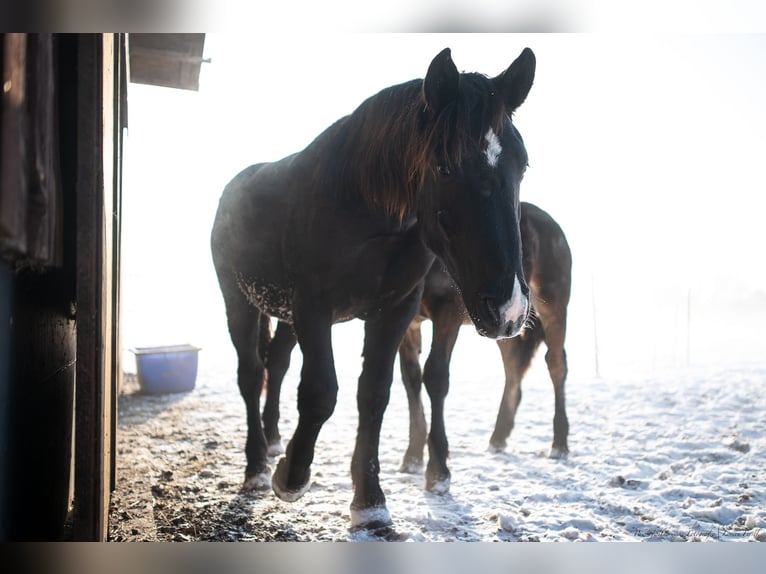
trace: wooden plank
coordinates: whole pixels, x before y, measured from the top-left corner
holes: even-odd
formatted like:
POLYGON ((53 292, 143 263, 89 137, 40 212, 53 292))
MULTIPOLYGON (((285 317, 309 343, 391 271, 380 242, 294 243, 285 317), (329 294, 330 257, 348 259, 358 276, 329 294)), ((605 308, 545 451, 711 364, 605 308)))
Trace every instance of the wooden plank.
POLYGON ((100 496, 101 523, 103 527, 102 540, 106 539, 108 532, 109 505, 112 487, 113 449, 113 407, 117 404, 113 400, 115 380, 113 368, 116 360, 114 347, 116 327, 114 301, 115 277, 114 255, 115 243, 115 178, 117 174, 115 162, 116 155, 115 142, 115 34, 102 34, 102 77, 103 93, 102 97, 103 145, 102 160, 104 168, 103 255, 104 265, 102 279, 102 311, 104 346, 104 354, 102 368, 102 424, 103 447, 101 475, 102 481, 100 496))
POLYGON ((207 61, 203 57, 205 34, 190 33, 172 34, 148 34, 130 33, 129 38, 130 82, 161 86, 180 89, 199 90, 199 77, 202 63, 207 61))
POLYGON ((76 540, 106 540, 111 465, 112 351, 112 225, 113 147, 113 35, 83 35, 78 38, 77 237, 77 378, 76 396, 75 513, 73 536, 76 540))
POLYGON ((113 189, 113 238, 112 265, 113 270, 112 309, 113 324, 112 329, 112 346, 113 358, 111 375, 112 379, 111 392, 111 445, 110 492, 114 491, 116 483, 116 441, 118 409, 117 402, 122 383, 121 296, 121 247, 122 225, 122 175, 123 133, 127 125, 125 116, 127 103, 126 44, 126 34, 117 34, 115 38, 114 71, 114 153, 113 158, 114 166, 113 189))
POLYGON ((0 36, 3 43, 0 83, 0 166, 0 253, 22 255, 27 252, 26 214, 28 187, 28 149, 26 118, 27 90, 26 82, 27 34, 10 33, 0 36))
POLYGON ((77 174, 76 178, 77 226, 77 354, 75 432, 75 503, 73 538, 79 541, 102 541, 104 528, 99 512, 102 487, 100 475, 97 471, 104 450, 98 426, 102 417, 99 398, 99 390, 103 343, 100 295, 103 255, 99 239, 102 235, 103 187, 101 105, 102 98, 100 65, 101 59, 99 36, 85 35, 77 38, 77 174))
POLYGON ((31 79, 29 88, 30 164, 30 184, 27 210, 28 257, 37 263, 59 267, 63 264, 62 200, 60 182, 58 120, 56 109, 57 88, 55 78, 55 64, 53 34, 30 34, 28 49, 30 58, 28 73, 31 79))
POLYGON ((59 267, 63 264, 62 199, 60 186, 57 102, 53 34, 35 34, 4 34, 0 39, 3 48, 2 77, 0 81, 0 149, 0 249, 6 256, 37 266, 59 267))

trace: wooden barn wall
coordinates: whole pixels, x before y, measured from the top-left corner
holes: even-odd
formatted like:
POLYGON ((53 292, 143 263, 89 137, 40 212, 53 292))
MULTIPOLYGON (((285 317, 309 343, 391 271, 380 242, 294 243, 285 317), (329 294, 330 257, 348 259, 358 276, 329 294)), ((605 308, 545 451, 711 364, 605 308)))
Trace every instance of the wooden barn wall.
POLYGON ((74 224, 64 224, 64 219, 74 217, 75 189, 60 173, 60 132, 59 119, 66 117, 67 92, 61 71, 67 66, 66 49, 53 34, 5 34, 2 38, 3 83, 0 158, 0 243, 4 280, 0 293, 7 322, 3 321, 2 352, 5 358, 0 375, 0 475, 0 538, 15 540, 54 540, 64 537, 71 490, 72 429, 76 355, 75 306, 75 257, 74 224))
POLYGON ((115 398, 119 377, 119 264, 121 140, 125 80, 122 72, 125 60, 122 35, 1 34, 0 49, 4 89, 0 103, 0 299, 0 540, 101 540, 106 539, 109 493, 113 483, 115 398))
POLYGON ((115 312, 115 292, 119 283, 119 263, 115 261, 115 245, 120 240, 115 235, 119 227, 119 186, 115 186, 119 123, 115 118, 115 105, 119 105, 119 73, 115 74, 115 58, 120 53, 111 34, 86 38, 78 56, 78 69, 102 80, 85 84, 85 90, 78 95, 78 117, 90 119, 81 123, 82 129, 78 136, 77 268, 78 334, 77 380, 75 428, 75 492, 74 537, 79 540, 98 540, 106 538, 109 499, 112 483, 114 460, 113 444, 115 395, 119 381, 114 366, 120 351, 116 348, 119 315, 115 312), (88 221, 90 225, 80 226, 79 221, 88 221), (91 470, 79 473, 78 468, 91 470))

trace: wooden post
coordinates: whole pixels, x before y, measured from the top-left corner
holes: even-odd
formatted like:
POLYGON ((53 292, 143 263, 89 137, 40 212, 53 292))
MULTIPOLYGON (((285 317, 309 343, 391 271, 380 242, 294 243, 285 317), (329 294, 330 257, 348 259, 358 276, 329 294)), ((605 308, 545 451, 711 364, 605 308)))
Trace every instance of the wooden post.
POLYGON ((688 288, 687 293, 687 310, 686 333, 686 367, 689 368, 690 366, 690 348, 691 326, 691 288, 688 288))
POLYGON ((122 196, 123 128, 127 126, 127 68, 126 34, 122 33, 115 36, 117 44, 114 48, 114 84, 113 104, 114 110, 113 119, 114 145, 113 164, 114 168, 113 181, 113 208, 112 290, 112 342, 113 358, 112 362, 111 409, 112 414, 111 427, 111 446, 112 456, 110 474, 110 491, 114 491, 116 484, 116 438, 117 430, 118 398, 122 383, 121 303, 121 278, 122 196))
POLYGON ((597 318, 595 296, 595 282, 593 273, 591 273, 592 293, 592 309, 593 319, 594 341, 594 350, 595 370, 596 376, 600 378, 599 357, 599 351, 597 329, 597 318))
POLYGON ((112 453, 112 388, 113 244, 113 180, 114 170, 113 65, 114 43, 112 34, 78 36, 77 169, 77 349, 75 469, 75 514, 73 533, 74 540, 101 541, 106 539, 112 453))

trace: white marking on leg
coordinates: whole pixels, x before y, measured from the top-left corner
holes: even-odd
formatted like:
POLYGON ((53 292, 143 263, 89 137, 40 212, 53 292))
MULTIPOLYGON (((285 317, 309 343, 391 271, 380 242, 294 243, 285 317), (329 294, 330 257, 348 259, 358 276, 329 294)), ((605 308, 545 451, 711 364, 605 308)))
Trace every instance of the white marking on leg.
POLYGON ((490 167, 494 167, 497 165, 498 159, 502 152, 502 147, 496 133, 490 128, 485 135, 485 139, 487 143, 487 147, 485 151, 487 162, 490 167))
POLYGON ((271 468, 263 472, 247 478, 243 485, 243 489, 247 491, 258 491, 267 490, 271 484, 271 468))
POLYGON ((518 276, 515 276, 511 299, 501 306, 499 311, 502 318, 506 323, 512 322, 515 323, 522 317, 526 317, 529 305, 528 298, 522 292, 518 276))
POLYGON ((505 441, 501 444, 494 444, 490 443, 488 446, 488 452, 494 454, 504 453, 507 445, 505 441))
POLYGON ((351 528, 365 527, 367 525, 373 525, 377 526, 382 525, 390 525, 392 522, 389 512, 385 506, 360 509, 350 509, 351 528))
POLYGON ((568 454, 566 451, 562 450, 557 447, 552 447, 549 453, 548 457, 552 459, 568 459, 568 454))
POLYGON ((415 462, 410 461, 406 461, 402 463, 402 464, 399 470, 403 473, 412 474, 418 474, 422 471, 423 467, 423 461, 415 462))
POLYGON ((448 493, 450 488, 451 482, 450 477, 442 480, 434 482, 428 490, 433 494, 442 495, 448 493))

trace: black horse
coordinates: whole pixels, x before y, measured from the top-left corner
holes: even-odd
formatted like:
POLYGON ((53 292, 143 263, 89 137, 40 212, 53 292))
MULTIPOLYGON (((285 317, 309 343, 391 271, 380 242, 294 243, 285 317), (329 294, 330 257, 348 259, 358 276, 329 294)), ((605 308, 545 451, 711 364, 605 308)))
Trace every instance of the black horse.
MULTIPOLYGON (((565 383, 567 372, 565 345, 567 310, 571 287, 571 253, 565 236, 559 225, 546 212, 531 204, 522 202, 520 206, 523 268, 531 290, 533 319, 518 337, 498 340, 506 376, 505 387, 490 445, 491 450, 502 451, 514 425, 515 414, 521 399, 521 382, 541 342, 547 343, 546 361, 553 384, 555 397, 554 436, 549 456, 553 458, 565 457, 568 453, 568 422, 565 406, 565 383)), ((460 294, 443 266, 437 260, 427 274, 419 313, 412 321, 399 349, 401 373, 407 393, 410 418, 409 442, 401 468, 403 472, 416 473, 422 468, 424 447, 428 435, 429 461, 426 471, 426 487, 430 492, 443 493, 448 490, 450 475, 446 462, 448 449, 443 413, 449 385, 449 364, 460 326, 469 322, 460 294), (432 347, 423 371, 420 366, 421 338, 421 322, 430 318, 433 325, 432 347), (420 391, 423 382, 431 399, 431 433, 427 434, 427 426, 420 391)), ((273 361, 283 368, 269 372, 269 382, 264 417, 264 428, 271 453, 278 453, 282 443, 278 430, 280 388, 295 341, 289 325, 280 322, 276 331, 273 361)))
POLYGON ((491 78, 475 73, 459 73, 447 48, 432 60, 425 78, 387 88, 363 102, 354 112, 333 124, 302 151, 275 162, 254 165, 241 172, 224 188, 210 238, 213 260, 225 302, 229 331, 238 356, 238 384, 246 405, 248 426, 244 488, 266 488, 269 478, 267 447, 259 410, 265 370, 274 373, 285 367, 279 348, 290 337, 270 336, 270 316, 291 325, 304 356, 298 393, 299 423, 270 481, 274 491, 282 500, 295 501, 308 489, 315 444, 322 425, 333 413, 338 394, 331 339, 331 324, 357 317, 365 321, 364 361, 357 394, 359 425, 351 466, 354 493, 351 508, 352 528, 391 523, 379 481, 378 445, 383 414, 388 402, 396 353, 409 324, 417 312, 426 273, 438 255, 461 290, 464 303, 479 333, 492 339, 518 335, 529 315, 528 287, 522 273, 519 219, 519 188, 527 163, 527 152, 510 116, 525 100, 534 79, 535 57, 528 48, 499 76, 491 78))
MULTIPOLYGON (((521 203, 521 231, 524 273, 531 291, 532 314, 535 319, 515 338, 498 340, 505 371, 505 387, 490 445, 492 450, 503 450, 513 427, 516 411, 521 398, 521 381, 539 345, 544 341, 547 347, 546 362, 553 383, 555 398, 554 433, 550 457, 559 458, 568 454, 568 422, 565 406, 565 381, 567 373, 565 342, 567 311, 571 286, 571 253, 565 236, 558 224, 544 211, 530 203, 521 203)), ((412 321, 399 349, 401 373, 407 392, 410 416, 409 444, 400 470, 415 473, 422 467, 424 446, 426 442, 426 422, 420 394, 422 380, 431 401, 431 428, 428 437, 429 458, 426 470, 426 487, 430 492, 443 493, 449 490, 450 472, 447 466, 448 447, 444 419, 444 402, 449 386, 449 363, 461 324, 469 322, 459 293, 444 267, 436 262, 428 273, 418 316, 412 321), (432 319, 433 331, 431 350, 422 371, 419 362, 421 347, 421 322, 425 319, 432 319)))

